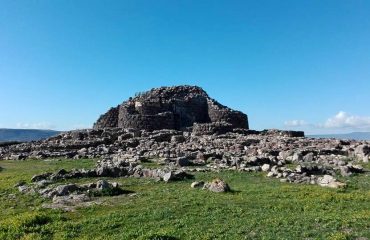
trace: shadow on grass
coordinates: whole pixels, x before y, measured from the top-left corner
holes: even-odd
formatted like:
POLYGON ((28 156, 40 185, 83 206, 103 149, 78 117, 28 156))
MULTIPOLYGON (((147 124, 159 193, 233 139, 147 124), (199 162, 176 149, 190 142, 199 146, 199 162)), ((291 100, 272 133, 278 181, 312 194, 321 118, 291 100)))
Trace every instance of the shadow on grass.
POLYGON ((129 190, 124 190, 120 188, 111 188, 109 189, 104 189, 101 191, 93 191, 89 192, 89 196, 92 197, 112 196, 116 196, 126 194, 131 194, 136 192, 129 190))
POLYGON ((152 240, 178 240, 180 239, 172 236, 164 235, 160 235, 156 234, 154 235, 153 235, 145 239, 152 240))
POLYGON ((243 191, 231 189, 227 192, 226 193, 234 194, 238 194, 242 192, 243 191))

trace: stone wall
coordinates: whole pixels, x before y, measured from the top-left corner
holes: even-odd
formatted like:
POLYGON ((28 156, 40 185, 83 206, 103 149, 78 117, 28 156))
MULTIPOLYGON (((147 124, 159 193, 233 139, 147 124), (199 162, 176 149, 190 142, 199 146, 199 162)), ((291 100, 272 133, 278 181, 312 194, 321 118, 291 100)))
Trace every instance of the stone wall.
POLYGON ((236 111, 226 107, 220 104, 213 100, 209 100, 208 103, 208 114, 211 122, 225 122, 229 123, 235 128, 243 128, 248 129, 249 125, 247 115, 239 111, 236 111))
POLYGON ((95 124, 94 122, 93 128, 96 129, 109 128, 113 128, 118 126, 118 120, 119 106, 112 108, 106 113, 100 116, 100 117, 95 124))
POLYGON ((214 123, 205 123, 201 124, 199 123, 195 123, 193 126, 192 135, 197 136, 219 134, 225 134, 225 133, 233 131, 233 127, 230 123, 222 122, 216 122, 214 123))
POLYGON ((305 137, 305 135, 303 131, 297 131, 285 130, 271 129, 267 129, 269 130, 265 130, 261 131, 261 135, 270 135, 275 136, 292 137, 305 137))
POLYGON ((119 115, 119 120, 118 127, 121 128, 144 129, 150 131, 164 129, 175 129, 175 124, 174 117, 173 113, 169 112, 163 112, 165 113, 160 113, 156 115, 151 115, 129 114, 125 114, 119 115))
POLYGON ((102 115, 94 125, 95 129, 109 128, 113 127, 151 130, 170 129, 182 130, 188 127, 192 127, 194 123, 201 123, 224 122, 229 123, 234 128, 239 128, 248 129, 248 119, 246 115, 239 111, 235 111, 220 104, 216 101, 210 98, 204 90, 195 86, 179 86, 175 87, 165 87, 153 89, 152 90, 138 95, 134 98, 131 98, 117 107, 109 110, 106 114, 102 115))
POLYGON ((172 105, 173 112, 175 116, 175 124, 177 129, 182 129, 188 127, 192 127, 195 122, 202 123, 210 122, 209 117, 207 113, 207 100, 202 97, 195 97, 185 100, 176 100, 172 105))

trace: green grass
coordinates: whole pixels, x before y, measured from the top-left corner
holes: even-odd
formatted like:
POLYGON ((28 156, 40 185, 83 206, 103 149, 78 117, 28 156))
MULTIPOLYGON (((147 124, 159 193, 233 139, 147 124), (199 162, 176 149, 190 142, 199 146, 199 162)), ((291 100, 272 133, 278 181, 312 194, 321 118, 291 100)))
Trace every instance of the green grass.
POLYGON ((141 162, 140 165, 141 165, 145 168, 153 169, 154 168, 160 168, 164 166, 161 166, 159 163, 158 165, 158 160, 156 159, 151 159, 144 162, 141 162))
MULTIPOLYGON (((48 201, 36 195, 25 195, 20 193, 12 186, 22 180, 28 181, 34 174, 50 171, 94 166, 94 160, 75 160, 49 161, 33 160, 31 161, 0 161, 0 166, 4 168, 0 173, 0 239, 355 239, 361 237, 370 238, 370 182, 368 173, 347 178, 348 188, 339 190, 323 188, 318 186, 281 183, 277 180, 266 178, 262 174, 242 173, 228 171, 220 173, 200 173, 195 175, 195 180, 210 180, 218 176, 227 181, 233 190, 232 193, 219 194, 190 188, 191 180, 170 183, 156 182, 149 179, 119 178, 113 180, 119 182, 124 190, 137 193, 110 197, 102 197, 103 204, 79 209, 73 213, 40 208, 41 204, 48 201)), ((90 182, 97 179, 78 179, 69 182, 90 182)))

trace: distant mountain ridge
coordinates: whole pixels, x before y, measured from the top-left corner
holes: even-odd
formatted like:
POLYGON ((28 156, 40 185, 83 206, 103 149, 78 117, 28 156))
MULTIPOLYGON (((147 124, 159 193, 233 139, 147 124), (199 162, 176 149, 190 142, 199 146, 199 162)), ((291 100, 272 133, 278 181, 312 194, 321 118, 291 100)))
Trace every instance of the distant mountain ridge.
POLYGON ((328 138, 343 139, 360 140, 370 140, 370 132, 351 132, 353 133, 341 134, 332 134, 314 135, 307 135, 307 137, 318 138, 328 138))
POLYGON ((32 129, 10 129, 0 128, 0 142, 17 141, 22 142, 38 140, 45 139, 58 134, 61 132, 59 131, 50 130, 32 129))

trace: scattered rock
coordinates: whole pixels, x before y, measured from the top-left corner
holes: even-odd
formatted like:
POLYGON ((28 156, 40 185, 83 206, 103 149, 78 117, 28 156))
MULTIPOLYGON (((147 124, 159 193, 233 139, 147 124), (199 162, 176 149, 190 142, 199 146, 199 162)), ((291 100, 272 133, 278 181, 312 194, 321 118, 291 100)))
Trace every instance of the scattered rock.
POLYGON ((302 154, 300 153, 294 153, 292 161, 293 159, 294 162, 298 162, 303 160, 302 154))
POLYGON ((346 186, 346 184, 338 181, 332 176, 328 175, 324 175, 323 177, 319 177, 318 179, 318 183, 320 186, 332 188, 340 188, 346 186))
POLYGON ((109 189, 113 187, 112 186, 108 181, 104 180, 99 180, 96 184, 96 189, 101 190, 109 189))
POLYGON ((60 185, 55 188, 55 196, 65 196, 77 191, 77 190, 81 189, 75 184, 67 184, 65 185, 60 185))
POLYGON ((200 87, 180 86, 158 88, 132 98, 102 115, 94 125, 94 129, 88 129, 65 132, 45 140, 0 146, 0 159, 20 160, 34 158, 42 159, 47 158, 75 158, 97 158, 101 159, 93 169, 60 170, 54 173, 46 173, 34 176, 31 181, 46 194, 52 194, 53 190, 49 185, 60 180, 94 177, 146 177, 165 181, 180 180, 189 176, 185 172, 234 170, 244 172, 266 171, 268 177, 274 177, 290 183, 317 184, 322 175, 329 175, 335 178, 337 173, 346 176, 365 171, 356 165, 360 162, 368 162, 370 155, 370 141, 364 141, 304 138, 304 132, 273 130, 256 131, 248 129, 247 115, 221 105, 211 98, 200 87), (161 168, 151 169, 140 166, 143 161, 153 159, 167 159, 164 161, 156 160, 161 163, 161 168), (296 169, 290 169, 290 163, 298 165, 296 169), (196 169, 187 166, 196 165, 196 169))
POLYGON ((220 179, 215 179, 211 182, 206 182, 203 188, 204 189, 206 189, 210 191, 219 193, 220 192, 226 192, 230 191, 230 188, 228 184, 222 180, 220 179))
POLYGON ((163 176, 163 180, 166 182, 167 182, 174 179, 174 173, 172 172, 167 172, 169 173, 165 173, 163 176))
POLYGON ((45 174, 35 175, 31 178, 32 183, 33 182, 37 182, 42 180, 46 180, 53 174, 51 173, 43 173, 45 174))
POLYGON ((266 172, 270 170, 270 165, 268 164, 263 164, 261 168, 262 170, 262 171, 266 172))
POLYGON ((91 200, 89 196, 85 194, 69 194, 71 195, 63 196, 54 196, 52 200, 52 201, 54 204, 71 205, 76 205, 76 203, 86 202, 91 200))
POLYGON ((17 187, 25 185, 27 183, 23 180, 20 181, 13 186, 16 187, 17 187))
POLYGON ((350 164, 346 166, 341 166, 340 169, 341 175, 344 176, 350 176, 354 173, 362 173, 363 171, 363 167, 359 165, 352 165, 350 164))
POLYGON ((66 211, 73 211, 77 208, 83 207, 87 207, 92 205, 101 204, 101 202, 100 201, 96 199, 96 200, 91 199, 87 194, 70 194, 72 195, 62 196, 54 196, 52 200, 52 203, 46 203, 42 205, 42 207, 47 208, 56 209, 60 209, 66 211))
POLYGON ((20 186, 18 186, 18 188, 19 192, 24 193, 29 192, 30 188, 28 186, 22 185, 20 186))
POLYGON ((368 145, 360 145, 355 148, 355 155, 361 158, 365 157, 366 156, 370 155, 370 146, 368 145))

